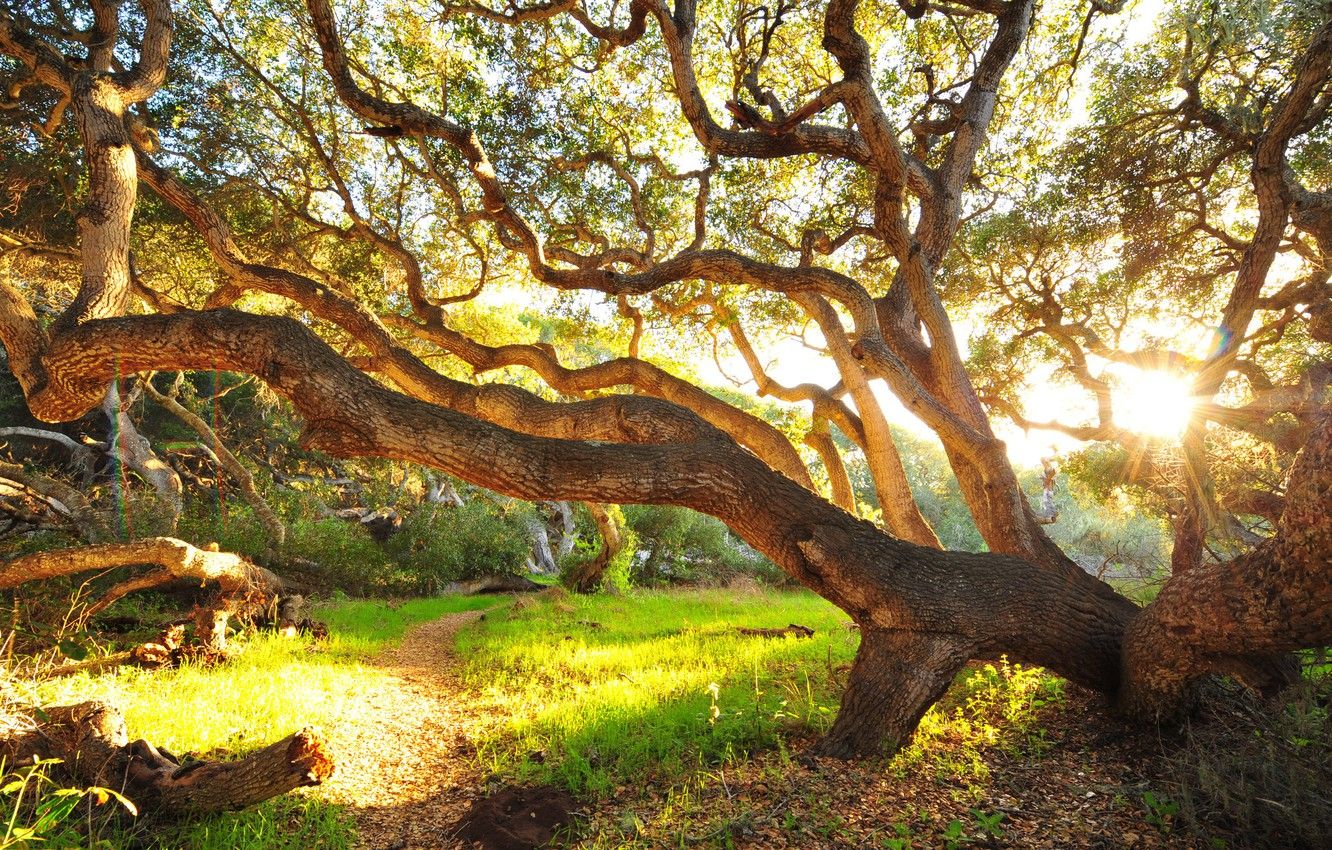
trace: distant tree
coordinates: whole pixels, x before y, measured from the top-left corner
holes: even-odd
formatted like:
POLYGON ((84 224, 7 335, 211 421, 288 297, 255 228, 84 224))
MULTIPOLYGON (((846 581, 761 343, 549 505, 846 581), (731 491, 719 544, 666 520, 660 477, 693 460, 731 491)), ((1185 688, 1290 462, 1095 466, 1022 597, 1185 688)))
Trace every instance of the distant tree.
MULTIPOLYGON (((1031 0, 695 4, 695 0, 443 6, 272 2, 141 1, 135 8, 94 0, 89 5, 19 1, 0 10, 0 46, 15 101, 4 112, 8 205, 0 216, 7 265, 0 281, 0 336, 34 415, 64 421, 101 403, 114 377, 151 370, 225 369, 257 375, 304 418, 303 444, 339 456, 381 456, 426 465, 522 499, 679 505, 710 514, 858 622, 862 641, 837 720, 820 749, 844 757, 898 747, 968 659, 1010 655, 1107 693, 1139 717, 1182 711, 1199 676, 1226 671, 1262 687, 1289 680, 1283 652, 1331 638, 1332 427, 1321 399, 1309 413, 1272 535, 1231 563, 1193 559, 1144 611, 1077 566, 1053 543, 1023 490, 964 357, 945 299, 964 259, 954 247, 965 224, 1012 205, 1004 185, 1042 183, 1073 164, 1051 146, 1074 68, 1104 49, 1092 26, 1119 3, 1042 7, 1031 0), (872 382, 881 381, 938 436, 988 554, 946 552, 919 508, 872 382), (760 393, 808 405, 811 447, 837 505, 823 498, 791 434, 672 371, 703 340, 739 353, 760 393), (546 323, 528 343, 502 338, 468 302, 510 278, 570 321, 546 323), (805 324, 839 381, 786 387, 771 379, 759 350, 773 333, 805 324), (859 520, 829 423, 863 450, 885 527, 859 520), (617 339, 626 356, 599 360, 557 332, 617 339), (515 369, 536 374, 544 386, 513 380, 515 369)), ((1160 101, 1141 115, 1182 131, 1145 146, 1125 142, 1185 195, 1194 141, 1209 131, 1253 224, 1228 235, 1233 262, 1209 273, 1227 284, 1215 350, 1190 368, 1208 406, 1262 343, 1249 324, 1261 314, 1317 334, 1327 302, 1326 242, 1303 237, 1332 227, 1317 151, 1327 135, 1332 27, 1327 3, 1300 3, 1255 27, 1163 29, 1159 67, 1125 78, 1160 101), (1316 274, 1266 294, 1276 255, 1294 245, 1316 274)), ((1209 419, 1198 415, 1182 449, 1196 467, 1209 419)), ((1203 535, 1205 499, 1189 494, 1193 538, 1203 535)), ((1180 20, 1208 21, 1206 4, 1181 6, 1180 20)), ((1089 216, 1118 209, 1089 189, 1089 216)), ((1097 66, 1096 87, 1117 79, 1114 67, 1097 66)), ((1085 349, 1092 334, 1067 331, 1085 349)))

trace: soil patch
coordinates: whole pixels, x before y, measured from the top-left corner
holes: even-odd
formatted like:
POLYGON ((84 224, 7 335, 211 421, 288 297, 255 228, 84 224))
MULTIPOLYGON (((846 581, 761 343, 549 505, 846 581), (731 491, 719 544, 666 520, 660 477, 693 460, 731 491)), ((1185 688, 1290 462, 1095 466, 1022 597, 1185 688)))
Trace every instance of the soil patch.
POLYGON ((566 790, 552 786, 505 787, 487 797, 474 801, 470 810, 457 824, 455 834, 465 841, 479 845, 486 850, 531 850, 545 846, 558 833, 572 822, 578 804, 566 790))

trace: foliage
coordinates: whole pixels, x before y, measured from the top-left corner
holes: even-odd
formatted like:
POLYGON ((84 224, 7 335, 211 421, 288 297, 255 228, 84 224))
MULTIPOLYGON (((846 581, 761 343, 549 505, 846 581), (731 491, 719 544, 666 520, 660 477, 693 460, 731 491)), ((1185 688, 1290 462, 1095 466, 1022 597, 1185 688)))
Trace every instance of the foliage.
POLYGON ((456 508, 425 504, 409 515, 399 530, 389 538, 384 548, 384 555, 397 566, 394 592, 420 594, 441 593, 448 583, 488 575, 520 572, 530 551, 529 540, 516 517, 477 497, 456 508))
POLYGON ((319 566, 322 583, 331 588, 341 588, 358 595, 391 594, 398 591, 395 572, 383 549, 359 523, 330 518, 315 520, 296 520, 289 525, 289 551, 296 552, 319 566))
POLYGON ((1208 708, 1202 721, 1189 727, 1185 744, 1168 758, 1169 776, 1173 781, 1169 799, 1157 794, 1158 805, 1143 801, 1163 829, 1173 826, 1206 843, 1214 835, 1226 835, 1227 845, 1237 850, 1319 846, 1332 831, 1332 804, 1326 792, 1332 785, 1332 713, 1328 708, 1332 690, 1332 678, 1325 670, 1301 682, 1274 707, 1226 696, 1208 708))
POLYGON ((74 828, 81 803, 88 802, 88 824, 96 820, 99 825, 115 812, 93 816, 92 806, 103 806, 113 801, 133 816, 139 814, 133 803, 115 790, 101 787, 63 788, 48 773, 62 762, 58 759, 38 759, 33 764, 20 766, 11 772, 4 772, 5 765, 0 758, 0 817, 4 817, 5 833, 0 838, 0 850, 6 850, 38 844, 52 848, 89 848, 89 840, 96 850, 113 847, 112 843, 99 839, 93 839, 74 828))
POLYGON ((684 508, 671 506, 630 505, 623 508, 628 527, 639 537, 641 555, 633 565, 633 583, 642 586, 679 583, 720 584, 738 575, 751 575, 779 583, 785 579, 784 574, 766 558, 735 539, 725 525, 715 518, 684 508))

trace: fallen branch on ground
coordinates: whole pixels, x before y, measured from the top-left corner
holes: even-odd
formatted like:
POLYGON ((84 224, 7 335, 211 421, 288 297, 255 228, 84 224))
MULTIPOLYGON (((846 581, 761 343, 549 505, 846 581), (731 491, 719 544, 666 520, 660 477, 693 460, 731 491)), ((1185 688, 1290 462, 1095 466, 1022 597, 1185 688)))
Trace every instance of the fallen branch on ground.
POLYGON ((791 635, 797 638, 811 638, 815 632, 811 628, 796 624, 790 624, 783 628, 754 628, 738 627, 737 630, 741 635, 773 638, 791 635))
POLYGON ((152 812, 174 817, 214 813, 245 808, 300 787, 318 785, 331 775, 335 766, 318 732, 308 727, 234 762, 182 761, 144 740, 129 741, 121 711, 101 702, 86 702, 74 705, 48 708, 42 712, 43 720, 39 728, 0 743, 0 750, 11 764, 29 761, 34 757, 60 758, 73 779, 85 786, 103 786, 119 790, 143 812, 152 812))

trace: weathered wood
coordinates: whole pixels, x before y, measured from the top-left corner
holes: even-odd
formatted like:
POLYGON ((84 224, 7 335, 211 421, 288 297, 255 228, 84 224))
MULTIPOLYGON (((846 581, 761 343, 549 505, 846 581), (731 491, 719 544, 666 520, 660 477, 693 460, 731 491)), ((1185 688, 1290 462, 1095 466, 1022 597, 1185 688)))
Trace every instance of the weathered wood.
MULTIPOLYGON (((218 584, 219 592, 196 610, 197 636, 207 648, 219 652, 225 650, 225 628, 230 617, 256 606, 262 607, 282 586, 282 581, 274 574, 240 556, 211 549, 200 549, 184 541, 167 536, 34 553, 0 563, 0 589, 9 589, 28 582, 111 568, 155 564, 160 569, 123 581, 109 590, 107 595, 117 599, 130 591, 160 584, 171 579, 186 578, 218 584)), ((92 607, 94 613, 107 607, 99 602, 92 607)))
POLYGON ((84 786, 97 785, 118 789, 142 811, 173 817, 214 813, 245 808, 300 787, 320 784, 332 774, 334 765, 319 733, 308 727, 234 762, 199 761, 183 763, 144 740, 129 741, 123 716, 117 708, 98 701, 44 709, 45 720, 33 731, 0 743, 0 750, 14 763, 38 756, 61 758, 74 780, 84 786))
POLYGON ((745 636, 767 637, 771 638, 784 637, 789 635, 798 638, 811 638, 815 633, 814 629, 798 624, 790 624, 783 628, 759 628, 737 627, 736 631, 745 636))
POLYGON ((548 588, 522 576, 514 574, 496 574, 466 581, 450 583, 446 588, 447 592, 468 595, 488 593, 513 593, 538 592, 548 588))

